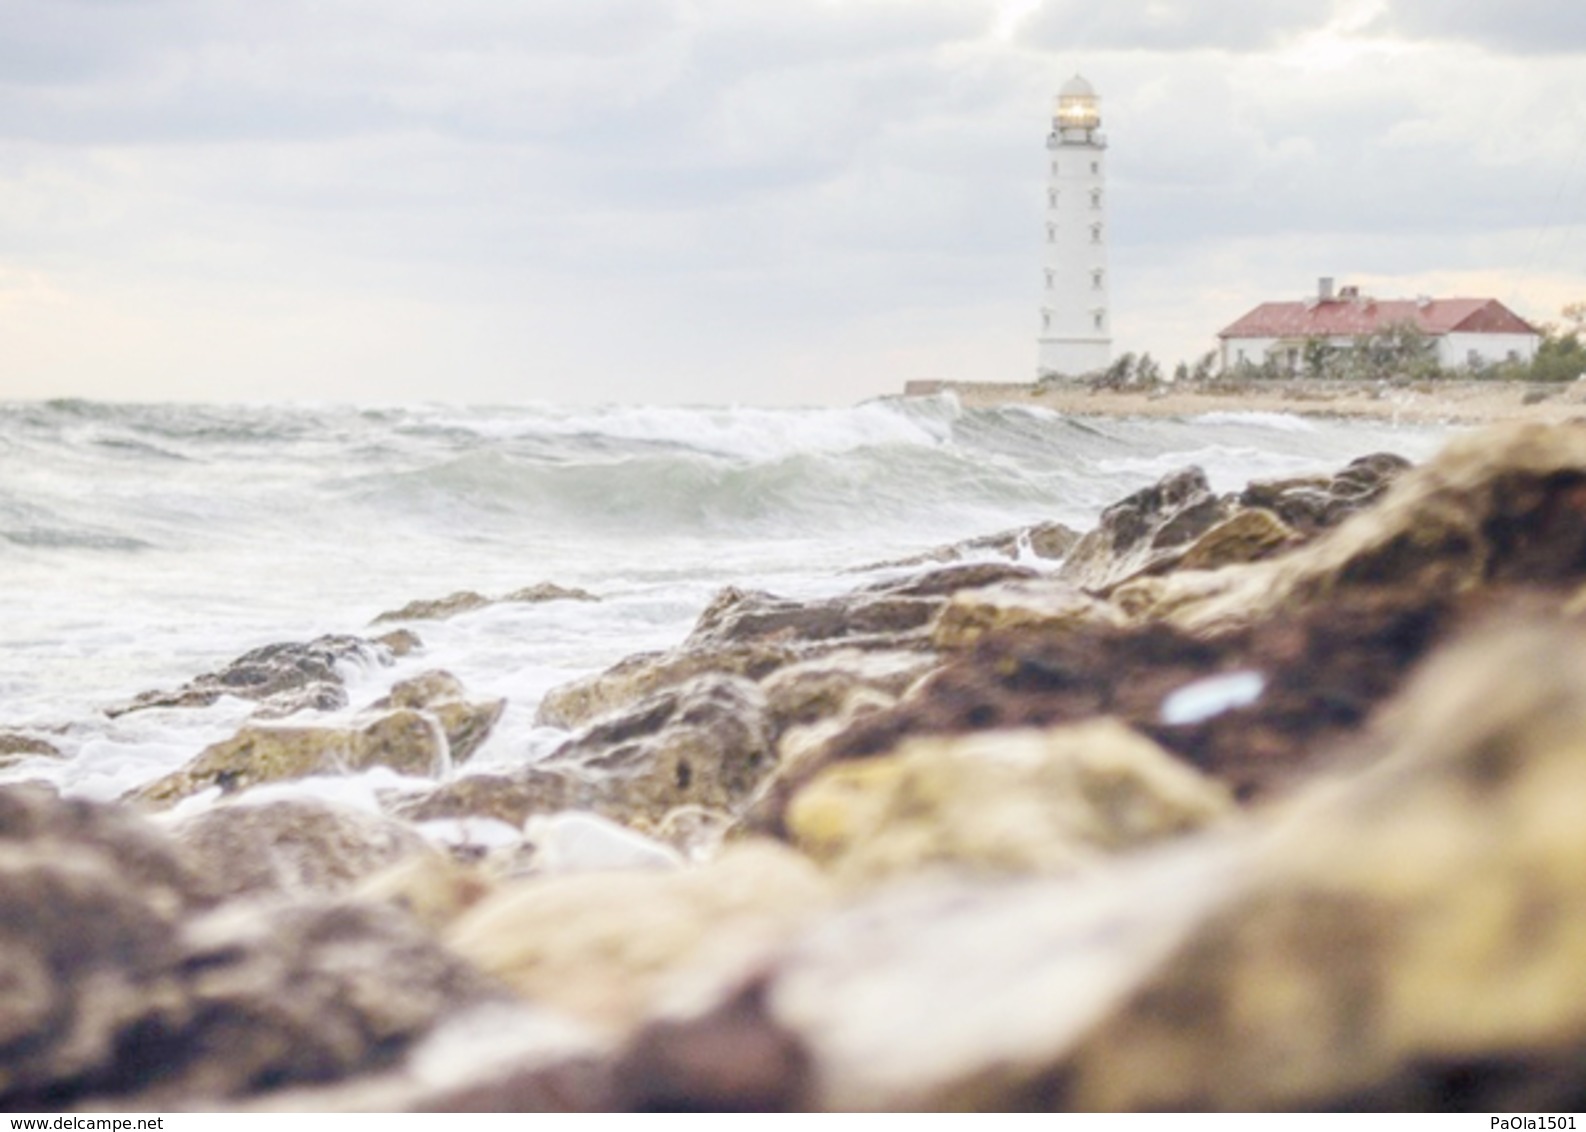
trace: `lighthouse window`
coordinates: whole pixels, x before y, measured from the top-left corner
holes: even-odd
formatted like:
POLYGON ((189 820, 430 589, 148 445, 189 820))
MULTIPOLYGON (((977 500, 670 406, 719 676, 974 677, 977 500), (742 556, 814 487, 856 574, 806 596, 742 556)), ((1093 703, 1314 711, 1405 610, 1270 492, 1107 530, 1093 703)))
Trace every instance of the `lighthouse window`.
POLYGON ((1094 161, 1090 163, 1090 172, 1093 174, 1100 174, 1100 166, 1099 162, 1094 161))
POLYGON ((1100 209, 1102 202, 1102 194, 1100 190, 1093 190, 1090 195, 1090 204, 1092 209, 1100 209))
POLYGON ((1099 223, 1091 226, 1091 239, 1092 243, 1100 243, 1102 240, 1102 227, 1099 223))
POLYGON ((1053 175, 1057 175, 1059 172, 1059 166, 1058 162, 1054 160, 1051 166, 1051 171, 1053 175))
POLYGON ((1051 270, 1045 270, 1045 282, 1048 289, 1052 288, 1054 286, 1055 278, 1055 273, 1051 270))
POLYGON ((1056 234, 1056 226, 1048 223, 1047 228, 1047 238, 1048 242, 1055 242, 1056 234))
POLYGON ((1058 192, 1055 188, 1048 191, 1048 199, 1049 207, 1056 207, 1058 199, 1058 192))
POLYGON ((1049 312, 1042 312, 1042 325, 1044 330, 1049 330, 1051 325, 1051 317, 1049 312))
POLYGON ((1103 286, 1103 281, 1104 275, 1102 271, 1098 270, 1092 272, 1092 286, 1094 290, 1101 290, 1103 286))
POLYGON ((1104 329, 1105 313, 1097 311, 1093 316, 1095 329, 1100 330, 1104 329))

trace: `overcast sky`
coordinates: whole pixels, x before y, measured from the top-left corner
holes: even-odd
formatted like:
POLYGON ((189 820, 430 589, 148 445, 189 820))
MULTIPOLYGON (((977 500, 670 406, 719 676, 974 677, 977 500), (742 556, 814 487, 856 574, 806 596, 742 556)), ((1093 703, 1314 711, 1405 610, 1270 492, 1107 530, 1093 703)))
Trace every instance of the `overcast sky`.
POLYGON ((1209 350, 1220 328, 1263 299, 1300 297, 1325 273, 1381 296, 1494 295, 1535 321, 1586 295, 1586 0, 0 0, 0 399, 70 396, 123 399, 844 403, 900 389, 906 379, 1028 380, 1035 375, 1047 133, 1055 90, 1076 71, 1098 88, 1109 145, 1109 210, 1115 350, 1149 350, 1169 363, 1209 350))

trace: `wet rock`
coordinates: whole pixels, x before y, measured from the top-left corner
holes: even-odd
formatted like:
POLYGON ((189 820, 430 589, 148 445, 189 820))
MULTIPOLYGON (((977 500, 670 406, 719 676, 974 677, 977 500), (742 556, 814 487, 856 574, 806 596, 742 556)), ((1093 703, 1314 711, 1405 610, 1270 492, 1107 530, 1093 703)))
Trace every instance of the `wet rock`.
POLYGON ((1400 474, 1412 467, 1409 461, 1391 453, 1378 453, 1354 459, 1345 468, 1330 476, 1315 476, 1253 482, 1237 497, 1241 506, 1265 509, 1276 515, 1292 530, 1307 538, 1337 525, 1345 518, 1377 501, 1400 474))
POLYGON ((458 765, 467 760, 487 738, 506 707, 506 700, 498 698, 470 702, 465 688, 455 676, 443 670, 433 670, 396 683, 387 695, 370 705, 371 710, 406 709, 423 710, 437 719, 445 735, 452 761, 458 765))
POLYGON ((458 591, 439 599, 417 599, 396 610, 382 612, 373 619, 373 624, 397 621, 428 620, 442 620, 490 606, 505 603, 539 603, 564 600, 592 602, 601 600, 597 595, 576 587, 565 587, 549 582, 542 582, 512 592, 500 598, 491 598, 471 590, 458 591))
POLYGON ((580 782, 562 773, 544 772, 530 765, 499 773, 465 775, 426 790, 398 795, 385 801, 386 808, 394 815, 413 822, 422 822, 473 817, 496 820, 518 828, 533 814, 553 812, 575 806, 584 791, 580 782))
POLYGON ((755 828, 780 832, 780 810, 812 769, 832 760, 884 755, 907 735, 960 734, 1000 728, 1045 727, 1111 715, 1144 733, 1247 798, 1279 788, 1321 760, 1401 686, 1412 666, 1455 627, 1463 615, 1461 602, 1436 592, 1387 590, 1353 593, 1332 603, 1209 640, 1161 622, 1122 627, 1089 626, 1062 632, 1031 630, 993 633, 922 681, 897 705, 854 720, 756 807, 755 828), (1177 692, 1204 679, 1246 671, 1260 675, 1262 688, 1254 699, 1193 722, 1164 718, 1163 708, 1177 692))
POLYGON ((863 567, 862 571, 964 561, 968 559, 980 559, 993 554, 1020 562, 1035 558, 1054 562, 1065 557, 1081 537, 1080 533, 1059 522, 1045 522, 969 539, 906 557, 863 567))
POLYGON ((1378 504, 1351 517, 1299 549, 1267 561, 1209 572, 1193 571, 1131 581, 1113 591, 1112 598, 1136 617, 1162 619, 1203 636, 1226 634, 1266 619, 1320 607, 1364 591, 1392 590, 1454 596, 1490 586, 1567 587, 1586 577, 1586 425, 1517 424, 1461 435, 1428 463, 1403 473, 1378 504))
POLYGON ((851 718, 857 708, 889 704, 940 663, 933 654, 910 650, 872 650, 842 649, 780 668, 760 683, 774 733, 780 735, 791 727, 806 725, 834 717, 851 718))
POLYGON ((1080 1045, 1063 1070, 1065 1103, 1082 1108, 1354 1109, 1358 1108, 1544 1111, 1573 1107, 1586 1092, 1586 982, 1586 829, 1577 816, 1586 799, 1586 643, 1578 631, 1533 626, 1492 631, 1433 659, 1374 731, 1365 769, 1312 789, 1280 815, 1250 858, 1239 896, 1205 918, 1168 961, 1080 1045))
POLYGON ((128 793, 127 800, 154 807, 165 806, 212 787, 224 794, 239 793, 255 785, 322 774, 347 774, 383 765, 404 774, 439 777, 451 767, 445 737, 433 715, 411 709, 394 709, 356 727, 307 727, 280 725, 249 725, 230 738, 204 749, 187 767, 128 793))
POLYGON ((584 602, 597 602, 601 600, 598 595, 577 587, 565 587, 554 583, 543 582, 516 590, 504 596, 500 601, 518 603, 538 603, 569 600, 584 602))
POLYGON ((834 598, 805 602, 782 598, 760 591, 746 591, 727 586, 705 608, 684 646, 698 648, 766 641, 821 642, 885 637, 891 645, 925 629, 940 608, 940 601, 895 589, 861 590, 834 598))
POLYGON ((948 598, 961 591, 989 586, 1004 582, 1014 582, 1041 576, 1040 572, 1028 566, 995 562, 973 562, 943 567, 905 576, 872 583, 859 588, 856 594, 876 593, 904 597, 948 598))
POLYGON ((379 613, 370 624, 380 624, 395 621, 418 620, 442 620, 494 604, 491 599, 473 590, 457 591, 440 599, 415 599, 399 609, 379 613))
POLYGON ((203 872, 207 884, 220 896, 270 893, 293 896, 338 893, 412 855, 441 855, 406 823, 307 798, 218 806, 178 822, 171 830, 203 872))
POLYGON ((423 648, 422 639, 414 632, 405 628, 390 631, 373 638, 375 642, 389 649, 393 657, 399 658, 407 656, 423 648))
POLYGON ((35 736, 13 731, 0 731, 0 770, 34 758, 45 758, 58 759, 64 757, 63 753, 52 744, 35 736))
POLYGON ((153 691, 140 694, 127 704, 106 710, 112 717, 147 708, 210 706, 225 695, 259 702, 259 715, 280 717, 304 710, 332 711, 347 706, 347 696, 338 664, 390 665, 394 654, 389 647, 357 636, 327 635, 307 643, 271 644, 248 652, 219 671, 201 676, 173 691, 153 691))
POLYGON ((796 794, 789 807, 787 823, 795 845, 851 881, 869 881, 931 867, 953 867, 988 873, 1061 872, 1092 863, 1102 855, 1196 830, 1227 816, 1234 807, 1228 791, 1178 761, 1147 738, 1109 719, 1044 731, 1008 731, 904 743, 890 756, 830 767, 796 794))
POLYGON ((644 698, 703 675, 739 676, 753 681, 801 658, 801 653, 792 645, 781 643, 754 643, 708 649, 688 648, 634 654, 605 671, 552 689, 544 696, 536 714, 537 724, 571 729, 585 726, 600 717, 630 706, 644 698))
POLYGON ((1059 571, 1061 579, 1093 592, 1103 592, 1139 574, 1161 571, 1177 561, 1192 542, 1230 517, 1235 508, 1212 492, 1204 472, 1199 467, 1190 467, 1171 474, 1103 510, 1097 526, 1074 545, 1059 571))
POLYGON ((744 956, 763 950, 828 906, 829 889, 813 865, 783 847, 763 843, 736 845, 712 863, 678 872, 626 871, 527 879, 504 887, 465 914, 445 936, 452 950, 514 987, 532 1003, 555 1008, 611 1030, 625 1031, 649 1013, 673 984, 703 969, 708 980, 736 970, 744 956))
POLYGON ((1034 580, 1006 583, 958 592, 946 605, 934 627, 931 639, 936 648, 946 651, 966 649, 987 632, 1003 629, 1024 628, 1062 632, 1085 626, 1121 626, 1126 618, 1117 608, 1071 584, 1052 577, 1034 580))
POLYGON ((629 709, 597 720, 535 766, 540 773, 562 775, 579 786, 569 808, 589 809, 620 821, 639 816, 656 823, 679 804, 731 811, 743 805, 776 763, 764 696, 756 686, 740 678, 710 675, 653 695, 629 709))
POLYGON ((5 993, 0 994, 0 1105, 10 1110, 55 1109, 80 1101, 136 1097, 149 1108, 178 1096, 232 1097, 295 1080, 327 1079, 382 1064, 454 1007, 488 1000, 500 991, 394 912, 346 906, 229 904, 212 909, 204 880, 179 846, 146 821, 122 809, 54 799, 23 789, 0 791, 0 947, 5 993))

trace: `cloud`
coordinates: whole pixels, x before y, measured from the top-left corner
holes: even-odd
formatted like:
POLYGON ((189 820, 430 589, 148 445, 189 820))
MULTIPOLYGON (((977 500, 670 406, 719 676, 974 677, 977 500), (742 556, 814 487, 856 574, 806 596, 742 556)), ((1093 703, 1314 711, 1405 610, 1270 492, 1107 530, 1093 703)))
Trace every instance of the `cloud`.
POLYGON ((1335 5, 1324 0, 1224 0, 1210 5, 1202 0, 1112 0, 1106 4, 1090 0, 1044 0, 1037 12, 1024 24, 1022 38, 1031 46, 1069 53, 1097 51, 1139 50, 1172 52, 1207 49, 1239 53, 1267 49, 1294 35, 1327 25, 1335 5))
POLYGON ((1586 53, 1586 5, 1560 0, 1391 0, 1372 28, 1401 38, 1466 42, 1492 52, 1547 55, 1586 53))

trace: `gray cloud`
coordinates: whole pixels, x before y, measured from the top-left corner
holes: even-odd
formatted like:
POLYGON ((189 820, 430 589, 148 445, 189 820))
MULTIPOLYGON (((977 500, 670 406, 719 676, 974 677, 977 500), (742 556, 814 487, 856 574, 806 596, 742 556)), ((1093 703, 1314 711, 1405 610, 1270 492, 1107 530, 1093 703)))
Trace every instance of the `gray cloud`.
POLYGON ((1172 51, 1215 49, 1233 52, 1251 52, 1269 48, 1294 35, 1326 24, 1334 12, 1332 0, 1227 0, 1214 4, 1193 0, 1047 0, 1024 27, 1024 39, 1033 46, 1066 52, 1115 50, 1172 51))
POLYGON ((1494 51, 1524 54, 1570 54, 1586 52, 1586 5, 1545 0, 1393 0, 1375 23, 1373 30, 1406 38, 1467 42, 1494 51))

